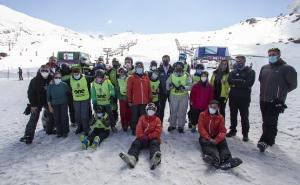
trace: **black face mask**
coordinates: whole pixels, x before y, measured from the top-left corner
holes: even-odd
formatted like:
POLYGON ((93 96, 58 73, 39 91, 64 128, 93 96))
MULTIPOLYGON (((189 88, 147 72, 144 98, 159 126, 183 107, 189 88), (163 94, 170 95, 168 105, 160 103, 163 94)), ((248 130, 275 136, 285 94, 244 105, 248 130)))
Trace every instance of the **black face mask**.
POLYGON ((169 61, 167 60, 163 60, 163 64, 166 66, 169 65, 169 61))

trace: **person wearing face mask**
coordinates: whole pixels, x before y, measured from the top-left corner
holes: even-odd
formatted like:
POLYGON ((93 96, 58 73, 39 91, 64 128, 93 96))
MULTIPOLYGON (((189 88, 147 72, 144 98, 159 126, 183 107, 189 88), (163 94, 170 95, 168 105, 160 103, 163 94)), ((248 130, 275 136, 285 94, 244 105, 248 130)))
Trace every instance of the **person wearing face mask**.
POLYGON ((229 73, 228 80, 230 87, 229 97, 230 117, 231 123, 230 130, 226 136, 231 137, 235 136, 237 131, 236 129, 237 125, 237 117, 238 111, 240 112, 243 138, 243 141, 246 142, 249 140, 248 135, 250 125, 249 124, 249 108, 251 100, 251 89, 255 81, 255 72, 249 67, 245 65, 246 60, 245 56, 240 55, 235 58, 236 62, 235 69, 229 73))
POLYGON ((285 103, 288 93, 296 89, 297 85, 297 73, 295 69, 291 66, 286 63, 281 57, 281 51, 277 48, 272 48, 268 50, 269 64, 265 65, 261 68, 259 76, 260 86, 260 107, 262 115, 263 124, 262 125, 262 135, 257 145, 261 152, 264 152, 266 148, 275 144, 275 140, 277 133, 278 118, 280 113, 283 113, 286 107, 285 103))
POLYGON ((128 78, 127 72, 125 68, 119 68, 118 73, 118 85, 116 88, 116 95, 119 100, 120 110, 121 124, 124 132, 128 132, 127 131, 130 125, 131 117, 131 110, 129 106, 128 107, 127 94, 127 83, 129 76, 128 78))
POLYGON ((150 72, 152 73, 148 73, 150 79, 152 94, 152 102, 154 103, 158 110, 159 110, 159 90, 160 82, 158 76, 159 78, 159 73, 158 69, 152 69, 154 70, 150 72))
POLYGON ((135 71, 133 64, 133 59, 131 57, 127 57, 125 58, 124 67, 127 71, 128 76, 132 75, 136 72, 135 71))
POLYGON ((143 63, 138 61, 135 65, 135 73, 128 78, 127 85, 127 97, 128 103, 131 108, 132 113, 131 122, 131 126, 132 134, 135 135, 135 130, 139 117, 145 113, 145 108, 147 104, 151 102, 152 98, 152 94, 150 80, 147 74, 144 73, 144 68, 143 63))
POLYGON ((68 85, 61 80, 62 76, 60 72, 58 71, 54 73, 54 77, 53 79, 54 83, 50 84, 47 90, 47 99, 49 110, 54 115, 54 119, 56 128, 56 131, 57 137, 67 137, 69 132, 69 128, 68 107, 68 101, 69 97, 67 96, 71 96, 71 93, 69 88, 68 85))
POLYGON ((192 88, 190 96, 190 103, 191 107, 190 111, 188 115, 192 125, 192 132, 196 132, 196 126, 198 122, 199 114, 208 108, 209 101, 210 102, 213 98, 213 89, 212 85, 208 82, 208 77, 209 75, 207 71, 203 71, 201 74, 200 79, 200 81, 196 84, 192 86, 192 88))
MULTIPOLYGON (((52 77, 50 74, 50 67, 46 65, 42 65, 38 71, 36 76, 30 81, 27 93, 31 109, 30 119, 29 120, 26 126, 24 136, 20 138, 20 142, 24 142, 27 144, 31 144, 34 138, 34 136, 37 124, 39 119, 40 113, 43 107, 45 108, 45 111, 48 111, 47 100, 47 89, 49 84, 52 79, 52 77)), ((46 133, 48 134, 52 134, 53 132, 53 125, 49 123, 49 128, 46 128, 46 133)))
POLYGON ((166 89, 166 82, 169 77, 173 72, 173 68, 170 64, 170 58, 168 55, 164 55, 162 58, 162 63, 159 67, 158 69, 159 73, 159 83, 160 81, 159 90, 159 105, 158 114, 161 120, 162 124, 164 124, 163 123, 165 108, 166 103, 169 98, 170 91, 166 89))
POLYGON ((180 133, 184 133, 184 128, 186 121, 186 114, 187 112, 189 95, 188 92, 191 88, 192 80, 190 76, 186 73, 185 73, 183 69, 184 67, 182 63, 178 62, 174 64, 175 69, 173 73, 168 79, 166 83, 166 86, 167 90, 170 90, 170 120, 169 118, 170 126, 168 127, 168 131, 170 132, 176 129, 177 125, 178 127, 178 132, 180 133))
POLYGON ((49 59, 48 63, 45 65, 48 65, 50 68, 51 75, 55 75, 54 74, 59 68, 59 66, 57 64, 57 58, 53 56, 50 56, 49 59))
POLYGON ((206 163, 218 169, 227 170, 239 166, 242 162, 242 160, 238 158, 233 158, 227 144, 225 134, 226 136, 226 130, 223 116, 219 112, 219 103, 215 100, 211 100, 209 103, 208 109, 201 113, 200 114, 198 122, 198 131, 200 135, 199 142, 202 149, 203 159, 206 163))
POLYGON ((73 103, 75 114, 75 123, 77 126, 77 128, 75 132, 77 134, 81 133, 83 130, 84 134, 88 134, 89 126, 89 122, 91 114, 90 97, 90 85, 92 81, 93 83, 94 77, 81 74, 81 69, 76 66, 72 68, 72 75, 68 81, 65 82, 71 87, 71 90, 73 99, 73 103))
POLYGON ((210 80, 210 84, 213 86, 214 92, 214 99, 218 101, 220 106, 220 112, 223 116, 225 120, 225 112, 227 100, 229 95, 230 87, 228 82, 229 70, 229 64, 228 60, 222 60, 219 65, 217 69, 214 71, 210 80))
POLYGON ((191 74, 190 73, 190 65, 186 63, 188 62, 186 61, 187 59, 187 54, 185 53, 180 53, 179 56, 179 62, 183 63, 184 67, 184 69, 183 69, 185 73, 191 74))
POLYGON ((144 148, 149 148, 150 152, 150 168, 153 170, 160 164, 161 160, 161 156, 160 145, 161 141, 160 139, 162 128, 161 122, 159 118, 155 114, 157 110, 156 105, 155 107, 154 103, 149 103, 146 107, 146 114, 141 116, 138 121, 138 123, 136 129, 136 138, 132 144, 127 154, 123 152, 122 151, 119 155, 124 162, 131 168, 134 168, 138 160, 139 155, 140 151, 144 148))
POLYGON ((150 63, 150 71, 147 73, 150 73, 154 71, 155 70, 157 70, 158 66, 157 62, 154 60, 153 59, 150 63))
POLYGON ((91 119, 89 124, 90 126, 88 135, 82 135, 80 136, 81 148, 82 150, 86 150, 89 148, 95 149, 109 136, 111 127, 110 128, 109 118, 108 114, 102 106, 96 106, 94 110, 94 114, 91 119))
POLYGON ((97 70, 95 75, 96 77, 93 83, 92 82, 91 92, 91 96, 94 109, 97 106, 102 106, 108 114, 112 130, 114 133, 118 131, 117 130, 115 126, 116 125, 116 121, 112 111, 112 107, 111 102, 112 97, 115 97, 115 89, 113 85, 110 80, 105 77, 105 71, 101 70, 97 70))

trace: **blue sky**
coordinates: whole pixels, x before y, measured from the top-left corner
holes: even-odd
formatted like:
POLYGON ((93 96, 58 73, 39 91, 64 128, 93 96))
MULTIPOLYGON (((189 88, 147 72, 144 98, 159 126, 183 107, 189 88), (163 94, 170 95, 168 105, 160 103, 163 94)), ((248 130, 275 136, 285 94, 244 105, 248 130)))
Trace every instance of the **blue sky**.
POLYGON ((83 1, 77 0, 0 0, 0 3, 18 11, 20 11, 34 17, 84 33, 98 33, 107 34, 124 32, 131 30, 135 32, 150 33, 184 32, 191 31, 206 31, 219 29, 236 23, 244 19, 252 17, 273 17, 287 12, 287 6, 293 0, 87 0, 83 1))

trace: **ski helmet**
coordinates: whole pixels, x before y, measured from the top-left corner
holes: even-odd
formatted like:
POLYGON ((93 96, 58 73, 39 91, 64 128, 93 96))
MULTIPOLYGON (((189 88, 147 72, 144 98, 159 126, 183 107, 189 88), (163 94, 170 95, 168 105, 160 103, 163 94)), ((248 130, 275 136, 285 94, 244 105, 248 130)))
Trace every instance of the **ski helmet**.
POLYGON ((105 77, 105 71, 101 69, 100 69, 96 71, 95 74, 96 77, 103 78, 105 77))

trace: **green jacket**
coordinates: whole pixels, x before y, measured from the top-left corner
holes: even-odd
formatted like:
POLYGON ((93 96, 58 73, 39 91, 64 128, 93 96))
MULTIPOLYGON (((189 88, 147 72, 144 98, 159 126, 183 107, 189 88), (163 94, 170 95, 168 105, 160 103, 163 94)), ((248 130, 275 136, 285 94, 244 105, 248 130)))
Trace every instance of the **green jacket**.
MULTIPOLYGON (((221 89, 222 87, 220 97, 226 98, 227 99, 229 95, 230 90, 230 86, 228 82, 228 78, 229 74, 224 74, 222 77, 222 82, 221 89)), ((215 73, 213 73, 211 79, 210 78, 210 83, 214 88, 215 74, 215 73)))

